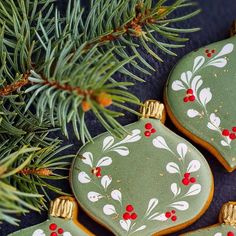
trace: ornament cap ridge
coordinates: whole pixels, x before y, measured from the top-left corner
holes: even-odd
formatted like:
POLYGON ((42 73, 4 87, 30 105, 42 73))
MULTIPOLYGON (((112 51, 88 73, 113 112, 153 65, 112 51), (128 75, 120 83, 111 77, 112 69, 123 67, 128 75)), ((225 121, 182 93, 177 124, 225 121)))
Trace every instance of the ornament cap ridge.
POLYGON ((51 202, 50 208, 49 212, 50 216, 60 218, 68 219, 72 219, 74 215, 76 208, 76 206, 74 198, 70 197, 59 197, 52 201, 51 202))
POLYGON ((227 202, 229 203, 225 203, 222 207, 220 212, 219 219, 220 223, 226 224, 229 225, 236 226, 236 202, 227 202))
POLYGON ((140 111, 142 118, 154 118, 160 120, 161 120, 162 123, 164 123, 166 115, 165 109, 163 104, 155 100, 148 100, 144 102, 143 107, 142 105, 140 111))

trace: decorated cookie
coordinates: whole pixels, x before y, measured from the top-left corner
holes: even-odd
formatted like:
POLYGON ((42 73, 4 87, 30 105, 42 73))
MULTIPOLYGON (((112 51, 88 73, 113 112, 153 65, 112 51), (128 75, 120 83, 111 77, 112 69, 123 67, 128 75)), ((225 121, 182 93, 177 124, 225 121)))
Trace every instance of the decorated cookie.
POLYGON ((74 194, 82 208, 96 221, 109 229, 117 236, 130 235, 135 235, 146 236, 164 234, 172 232, 187 226, 195 221, 204 213, 211 201, 213 192, 213 180, 210 168, 204 158, 192 145, 182 138, 176 135, 163 125, 165 117, 164 106, 156 101, 147 101, 142 109, 142 118, 137 122, 126 127, 128 135, 122 139, 118 139, 107 133, 102 134, 94 139, 94 143, 89 143, 82 148, 79 153, 72 166, 71 177, 71 183, 74 194))
POLYGON ((212 226, 194 231, 185 234, 183 235, 190 236, 236 236, 236 202, 230 202, 225 204, 224 204, 222 208, 220 213, 219 220, 220 223, 212 226))
POLYGON ((79 223, 77 219, 78 215, 78 206, 74 198, 66 197, 60 197, 51 202, 50 212, 48 220, 40 224, 19 231, 9 235, 10 236, 92 236, 94 235, 90 232, 83 226, 79 223))
POLYGON ((226 40, 209 45, 191 53, 184 57, 177 65, 170 75, 166 88, 165 95, 165 102, 169 116, 177 127, 192 140, 203 146, 219 159, 219 160, 228 171, 233 171, 236 167, 236 108, 235 104, 236 98, 236 38, 235 36, 226 40))

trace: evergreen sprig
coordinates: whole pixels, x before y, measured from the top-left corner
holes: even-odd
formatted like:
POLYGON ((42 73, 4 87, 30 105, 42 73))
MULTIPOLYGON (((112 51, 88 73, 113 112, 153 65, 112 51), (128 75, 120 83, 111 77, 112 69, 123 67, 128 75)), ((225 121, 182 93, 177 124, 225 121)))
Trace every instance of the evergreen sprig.
POLYGON ((91 137, 89 133, 85 117, 87 112, 91 110, 106 129, 119 137, 126 132, 116 120, 117 117, 124 115, 124 109, 133 112, 125 103, 131 103, 140 104, 138 99, 128 91, 128 87, 134 84, 132 82, 116 81, 113 75, 118 72, 136 80, 143 81, 125 65, 131 64, 135 69, 147 74, 154 68, 143 59, 139 51, 140 45, 156 59, 162 61, 161 57, 149 47, 153 44, 163 51, 171 55, 177 55, 170 49, 182 47, 187 38, 182 38, 179 34, 193 32, 199 29, 178 29, 170 27, 170 23, 183 21, 197 14, 200 10, 196 10, 186 15, 172 19, 170 14, 180 8, 192 6, 191 2, 184 0, 176 0, 172 5, 165 0, 160 0, 156 3, 152 0, 133 0, 129 1, 121 0, 92 0, 87 12, 82 8, 80 0, 69 0, 67 9, 65 14, 59 13, 53 1, 35 0, 23 0, 15 1, 11 0, 0 3, 0 23, 1 31, 0 42, 1 72, 0 76, 1 82, 0 96, 7 97, 11 94, 16 94, 20 87, 25 93, 24 99, 27 104, 26 109, 36 110, 36 114, 42 124, 43 119, 49 114, 50 121, 52 126, 61 127, 64 134, 68 137, 67 124, 72 122, 76 136, 84 142, 91 137), (162 42, 159 36, 173 41, 173 43, 162 42), (118 107, 119 111, 113 109, 109 107, 118 107))

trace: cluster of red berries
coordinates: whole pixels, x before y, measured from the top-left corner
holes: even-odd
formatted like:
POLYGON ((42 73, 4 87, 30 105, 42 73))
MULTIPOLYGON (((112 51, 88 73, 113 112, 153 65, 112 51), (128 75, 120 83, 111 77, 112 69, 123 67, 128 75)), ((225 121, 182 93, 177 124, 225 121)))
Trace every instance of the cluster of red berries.
POLYGON ((101 169, 102 171, 101 167, 95 167, 97 168, 93 168, 91 172, 92 172, 92 174, 96 175, 99 179, 102 175, 101 174, 101 169))
POLYGON ((146 123, 145 126, 146 132, 145 130, 144 134, 146 137, 150 137, 152 133, 153 134, 157 132, 156 131, 153 127, 151 123, 146 123))
POLYGON ((186 95, 183 100, 185 103, 188 102, 194 102, 195 100, 195 96, 193 94, 193 90, 191 89, 187 89, 186 94, 186 95))
POLYGON ((236 127, 232 127, 232 132, 229 131, 231 130, 225 129, 222 131, 222 135, 228 137, 232 140, 236 139, 236 127))
POLYGON ((177 216, 175 215, 176 213, 176 211, 174 210, 170 211, 169 211, 165 213, 166 218, 170 219, 169 218, 173 221, 176 221, 177 220, 177 216))
POLYGON ((196 178, 189 176, 192 174, 188 173, 185 173, 184 176, 183 180, 182 178, 182 183, 187 186, 192 183, 195 183, 196 182, 196 178))
POLYGON ((58 228, 57 224, 53 223, 52 224, 51 223, 49 227, 50 231, 55 231, 51 233, 50 236, 56 236, 60 235, 64 233, 64 230, 62 228, 58 228), (55 232, 56 231, 58 232, 55 232))
POLYGON ((227 234, 227 236, 234 236, 235 234, 231 231, 230 230, 227 234))
POLYGON ((127 205, 126 207, 126 211, 123 215, 123 219, 126 220, 130 220, 128 219, 135 220, 136 220, 138 216, 135 212, 132 211, 134 211, 134 207, 131 205, 127 205))
POLYGON ((205 53, 207 56, 207 57, 211 58, 212 57, 212 53, 213 55, 216 51, 214 49, 212 50, 207 49, 206 48, 205 53))

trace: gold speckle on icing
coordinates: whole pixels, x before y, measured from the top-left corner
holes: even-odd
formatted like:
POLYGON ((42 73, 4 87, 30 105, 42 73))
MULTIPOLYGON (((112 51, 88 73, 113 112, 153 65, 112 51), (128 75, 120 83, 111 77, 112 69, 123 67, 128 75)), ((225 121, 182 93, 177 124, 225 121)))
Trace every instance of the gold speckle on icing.
POLYGON ((232 161, 236 161, 236 158, 234 157, 233 156, 232 161))

